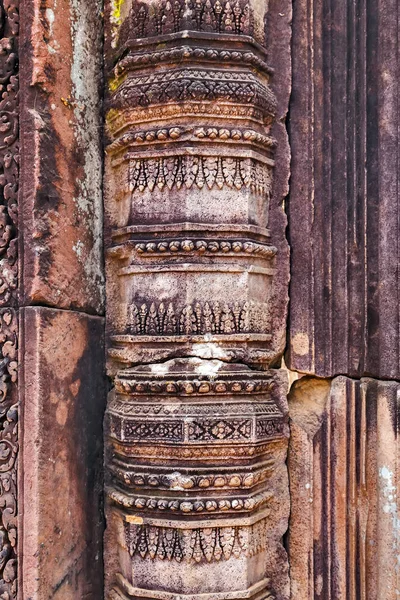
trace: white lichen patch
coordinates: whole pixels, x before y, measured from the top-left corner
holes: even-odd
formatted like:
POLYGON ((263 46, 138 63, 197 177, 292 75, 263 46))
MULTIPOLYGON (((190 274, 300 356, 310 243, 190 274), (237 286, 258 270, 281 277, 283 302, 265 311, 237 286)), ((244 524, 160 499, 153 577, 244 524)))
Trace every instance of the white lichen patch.
POLYGON ((81 240, 78 240, 74 246, 73 247, 74 252, 75 252, 79 259, 82 255, 82 253, 84 249, 84 245, 81 240))
POLYGON ((216 343, 206 341, 205 343, 196 343, 192 345, 192 351, 194 355, 204 359, 214 359, 229 360, 229 356, 225 350, 225 349, 216 343))
POLYGON ((82 151, 83 161, 82 165, 83 175, 77 181, 78 195, 74 198, 79 217, 80 225, 87 229, 85 248, 79 248, 79 253, 75 250, 82 264, 88 280, 96 282, 103 297, 104 279, 102 271, 102 229, 103 225, 102 202, 102 167, 101 148, 99 140, 100 131, 99 90, 99 75, 101 71, 101 50, 99 36, 101 3, 96 1, 89 5, 78 0, 71 0, 71 38, 73 46, 71 69, 72 95, 72 104, 74 112, 74 135, 77 145, 82 151), (96 17, 99 22, 96 28, 96 17))
MULTIPOLYGON (((395 551, 398 547, 400 539, 400 521, 398 516, 397 495, 397 489, 394 483, 394 474, 388 467, 384 466, 379 469, 379 478, 382 480, 380 489, 384 502, 382 508, 385 514, 391 517, 392 525, 392 532, 393 548, 395 551)), ((397 571, 400 565, 399 557, 397 554, 397 560, 396 569, 397 571)))
POLYGON ((212 378, 214 378, 222 367, 225 366, 223 362, 215 360, 200 360, 196 367, 196 372, 200 375, 206 376, 212 378))
POLYGON ((156 375, 162 375, 166 374, 169 370, 169 364, 167 363, 162 363, 158 364, 152 364, 150 367, 152 373, 156 375))

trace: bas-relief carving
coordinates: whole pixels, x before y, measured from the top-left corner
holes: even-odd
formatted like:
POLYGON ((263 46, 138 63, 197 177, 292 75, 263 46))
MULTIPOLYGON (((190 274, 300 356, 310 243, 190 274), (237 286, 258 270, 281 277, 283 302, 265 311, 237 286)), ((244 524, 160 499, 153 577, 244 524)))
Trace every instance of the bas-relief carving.
POLYGON ((3 0, 0 3, 0 195, 0 443, 0 599, 5 600, 12 600, 17 598, 17 491, 18 409, 16 389, 17 375, 18 315, 14 308, 17 302, 17 286, 18 282, 17 261, 18 178, 19 169, 18 58, 19 4, 16 0, 11 1, 3 0))
POLYGON ((235 0, 231 2, 227 0, 178 0, 172 1, 164 0, 159 2, 132 2, 128 17, 124 22, 120 31, 120 45, 124 44, 131 39, 166 35, 186 30, 192 30, 223 34, 245 35, 255 37, 253 13, 249 2, 245 0, 235 0))
POLYGON ((107 116, 106 189, 109 370, 113 383, 105 421, 107 482, 106 597, 115 599, 188 597, 214 600, 284 598, 285 583, 277 579, 276 556, 283 556, 280 543, 286 503, 286 472, 284 462, 288 437, 285 381, 281 373, 266 370, 277 353, 272 344, 273 323, 270 296, 277 252, 267 225, 276 143, 270 132, 277 106, 269 84, 272 73, 263 44, 265 9, 246 2, 195 1, 122 4, 121 23, 105 60, 111 65, 107 116))
POLYGON ((16 552, 17 544, 17 464, 18 442, 18 408, 16 394, 17 370, 17 314, 13 309, 3 308, 0 312, 0 350, 1 354, 0 373, 0 512, 1 516, 0 533, 0 599, 9 600, 16 598, 17 590, 17 556, 16 552))
POLYGON ((17 266, 17 241, 16 237, 17 219, 19 156, 18 134, 19 128, 18 103, 18 58, 19 4, 15 1, 2 0, 0 4, 0 34, 1 38, 0 61, 0 205, 0 306, 6 306, 15 303, 18 279, 17 266))

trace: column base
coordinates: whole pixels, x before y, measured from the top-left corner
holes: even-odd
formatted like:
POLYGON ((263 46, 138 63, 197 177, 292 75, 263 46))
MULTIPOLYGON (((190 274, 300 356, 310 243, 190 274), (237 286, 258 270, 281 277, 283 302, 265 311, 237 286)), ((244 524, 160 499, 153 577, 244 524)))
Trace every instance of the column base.
POLYGON ((111 590, 109 600, 140 600, 144 599, 149 600, 274 600, 274 596, 267 589, 270 580, 265 579, 257 583, 248 589, 228 592, 191 594, 179 594, 158 590, 151 590, 133 587, 121 574, 117 574, 116 578, 118 582, 117 587, 111 590))

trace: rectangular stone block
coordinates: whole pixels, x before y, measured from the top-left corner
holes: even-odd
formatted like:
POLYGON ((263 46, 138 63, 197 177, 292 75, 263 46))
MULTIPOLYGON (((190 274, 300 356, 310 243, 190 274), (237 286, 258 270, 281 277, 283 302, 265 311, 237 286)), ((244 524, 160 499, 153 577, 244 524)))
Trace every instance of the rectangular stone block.
POLYGON ((103 312, 102 201, 102 146, 101 129, 102 38, 101 1, 50 0, 42 1, 22 0, 21 5, 21 26, 22 32, 20 59, 21 65, 21 160, 22 164, 20 221, 23 239, 20 245, 22 256, 21 294, 24 304, 41 304, 96 313, 103 312))
POLYGON ((397 500, 399 483, 398 457, 399 453, 399 386, 398 382, 378 381, 366 378, 357 381, 344 377, 339 377, 330 382, 305 377, 293 386, 289 400, 291 423, 291 436, 288 461, 291 495, 291 513, 288 538, 288 545, 291 580, 291 599, 296 600, 394 600, 398 597, 399 583, 398 565, 399 523, 397 500))
POLYGON ((398 80, 399 58, 397 49, 399 4, 394 0, 379 0, 373 8, 365 2, 333 0, 312 3, 302 0, 294 3, 293 32, 293 90, 290 111, 290 130, 292 166, 289 212, 289 240, 291 248, 290 335, 288 363, 292 369, 324 376, 342 374, 400 379, 399 346, 399 301, 398 245, 399 199, 399 153, 398 80))
POLYGON ((105 405, 106 382, 104 375, 103 319, 74 312, 35 307, 22 309, 20 404, 21 408, 19 506, 20 519, 19 564, 19 600, 44 600, 50 598, 57 600, 98 600, 103 597, 102 537, 103 531, 102 500, 102 423, 105 405))

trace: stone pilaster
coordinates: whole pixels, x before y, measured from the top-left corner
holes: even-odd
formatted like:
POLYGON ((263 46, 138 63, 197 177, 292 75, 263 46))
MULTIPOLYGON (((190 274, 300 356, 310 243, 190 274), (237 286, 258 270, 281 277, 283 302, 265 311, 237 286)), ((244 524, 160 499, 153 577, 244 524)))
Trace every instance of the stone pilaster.
MULTIPOLYGON (((287 440, 285 381, 280 372, 267 370, 281 351, 274 338, 273 281, 277 266, 277 252, 269 226, 269 209, 273 182, 275 140, 271 134, 277 104, 271 89, 265 34, 267 3, 211 0, 169 2, 122 2, 108 7, 110 23, 106 62, 110 69, 107 114, 108 140, 105 179, 107 226, 108 363, 113 385, 106 418, 107 521, 106 542, 106 597, 115 600, 145 598, 169 600, 177 597, 208 600, 284 598, 287 579, 286 561, 280 540, 285 529, 288 495, 285 463, 287 440)), ((285 315, 285 296, 279 310, 285 315)))

